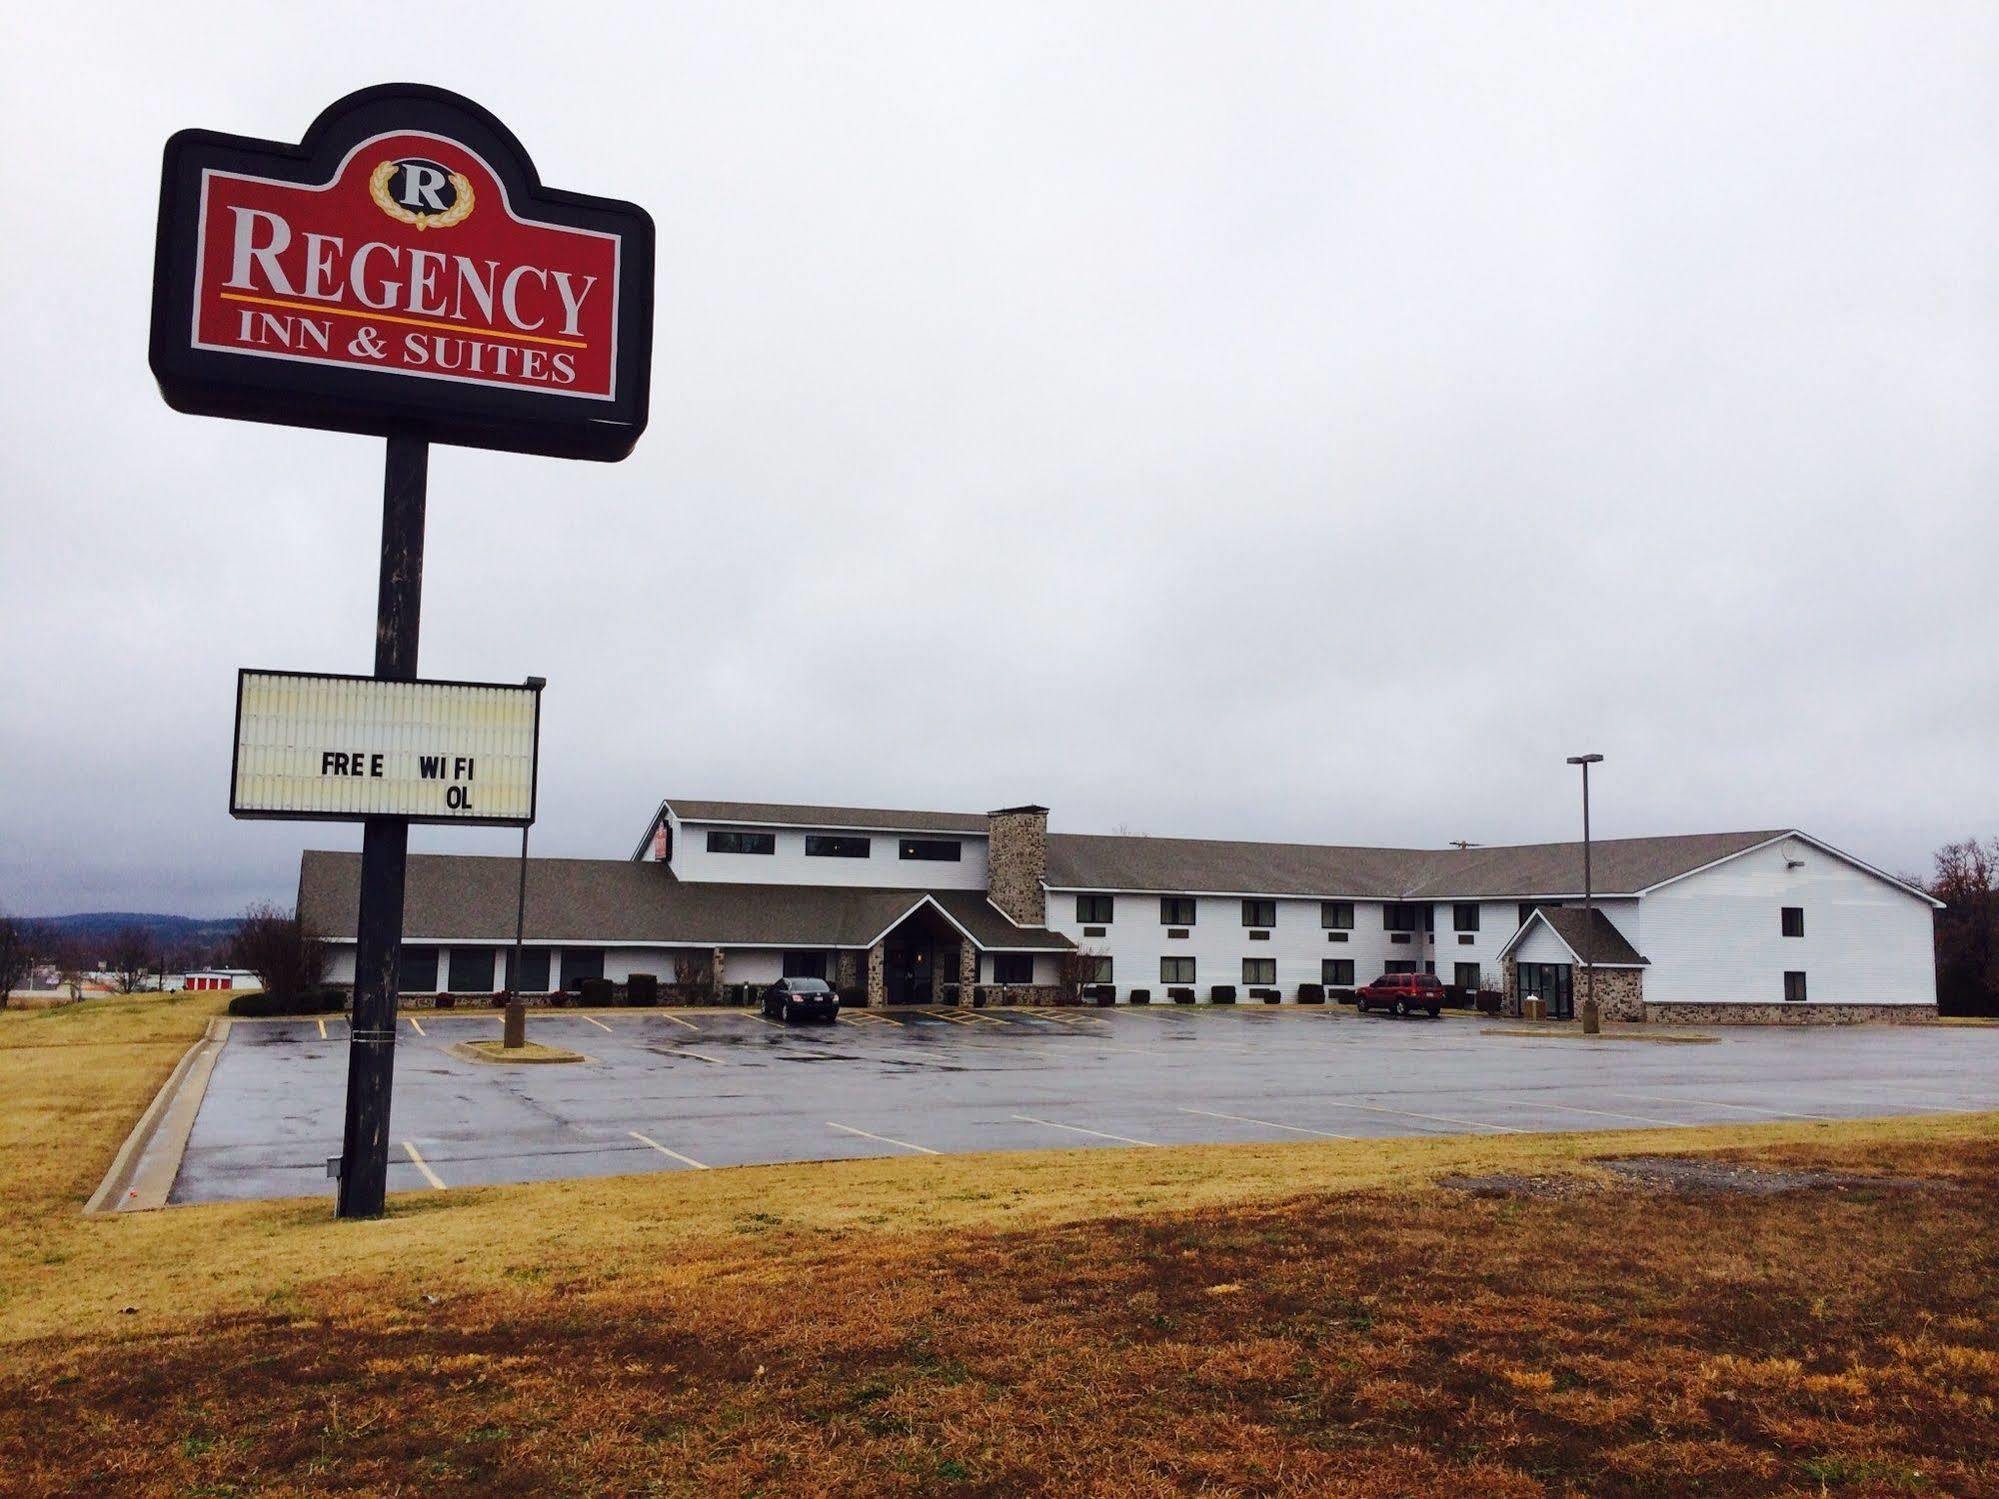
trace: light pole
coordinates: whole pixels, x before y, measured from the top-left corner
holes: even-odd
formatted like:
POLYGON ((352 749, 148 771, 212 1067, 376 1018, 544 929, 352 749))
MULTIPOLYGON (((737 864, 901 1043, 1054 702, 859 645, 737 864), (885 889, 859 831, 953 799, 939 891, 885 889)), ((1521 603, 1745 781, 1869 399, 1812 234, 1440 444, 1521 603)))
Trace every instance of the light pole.
MULTIPOLYGON (((524 1006, 521 998, 520 979, 524 940, 524 916, 527 870, 529 825, 522 824, 517 886, 516 932, 508 970, 508 983, 503 1025, 502 1050, 521 1049, 524 1045, 524 1006)), ((529 677, 524 684, 538 692, 546 687, 545 678, 529 677)))
POLYGON ((1568 757, 1566 763, 1582 767, 1585 919, 1584 932, 1585 997, 1581 1013, 1584 1033, 1595 1034, 1600 1031, 1600 1014, 1595 996, 1593 959, 1595 942, 1593 915, 1593 888, 1589 802, 1589 769, 1591 765, 1601 763, 1605 757, 1597 753, 1568 757))

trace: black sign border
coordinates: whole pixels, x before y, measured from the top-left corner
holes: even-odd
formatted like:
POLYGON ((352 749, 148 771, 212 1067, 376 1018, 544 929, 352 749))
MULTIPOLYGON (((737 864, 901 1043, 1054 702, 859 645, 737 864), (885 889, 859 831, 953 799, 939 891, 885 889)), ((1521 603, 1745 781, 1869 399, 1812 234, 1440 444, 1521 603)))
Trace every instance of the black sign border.
POLYGON ((532 826, 538 814, 539 747, 543 686, 520 682, 489 682, 426 678, 401 681, 376 676, 263 667, 239 667, 232 737, 232 750, 229 783, 229 812, 233 819, 248 820, 336 822, 363 823, 378 819, 425 825, 523 828, 532 826), (389 685, 466 687, 533 692, 535 701, 529 814, 525 819, 365 813, 295 812, 238 809, 236 801, 245 679, 252 674, 389 685))
POLYGON ((381 436, 411 436, 435 442, 565 458, 616 461, 629 455, 648 423, 653 320, 654 224, 646 210, 630 202, 545 188, 521 143, 499 119, 469 98, 429 85, 394 83, 358 90, 324 109, 296 145, 195 129, 177 131, 165 146, 157 227, 149 362, 166 402, 179 412, 381 436), (502 182, 515 212, 556 225, 613 234, 620 238, 615 400, 599 401, 536 391, 402 377, 385 371, 280 361, 194 347, 191 334, 202 171, 212 168, 300 184, 322 185, 356 143, 398 129, 428 131, 454 138, 482 156, 502 182))

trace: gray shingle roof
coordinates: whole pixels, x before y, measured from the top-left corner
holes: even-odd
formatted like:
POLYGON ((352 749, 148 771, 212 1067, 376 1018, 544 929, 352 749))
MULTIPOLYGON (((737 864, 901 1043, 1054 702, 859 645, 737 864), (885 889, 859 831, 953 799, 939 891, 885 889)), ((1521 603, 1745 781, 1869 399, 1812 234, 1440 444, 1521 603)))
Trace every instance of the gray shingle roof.
MULTIPOLYGON (((1606 966, 1645 966, 1649 961, 1638 953, 1601 909, 1584 910, 1578 907, 1540 908, 1536 914, 1550 926, 1579 961, 1606 966)), ((1509 951, 1519 940, 1517 933, 1515 940, 1507 945, 1509 951)))
MULTIPOLYGON (((1398 849, 1050 833, 1046 881, 1051 888, 1410 899, 1537 897, 1580 894, 1583 883, 1583 848, 1580 842, 1438 850, 1398 849)), ((1593 884, 1599 894, 1631 894, 1780 836, 1782 830, 1598 840, 1592 842, 1593 884)))
MULTIPOLYGON (((526 938, 598 945, 666 943, 814 948, 867 946, 928 894, 984 947, 1058 951, 1073 945, 1058 933, 1014 927, 977 892, 679 881, 661 864, 626 860, 530 859, 527 885, 526 938)), ((404 934, 407 939, 511 942, 514 931, 519 862, 511 857, 411 854, 406 875, 404 934)), ((308 850, 302 857, 298 911, 307 928, 325 937, 351 938, 357 923, 360 860, 357 854, 308 850)))
POLYGON ((930 831, 983 834, 988 830, 985 814, 767 803, 669 799, 665 803, 682 821, 851 828, 904 831, 930 831))

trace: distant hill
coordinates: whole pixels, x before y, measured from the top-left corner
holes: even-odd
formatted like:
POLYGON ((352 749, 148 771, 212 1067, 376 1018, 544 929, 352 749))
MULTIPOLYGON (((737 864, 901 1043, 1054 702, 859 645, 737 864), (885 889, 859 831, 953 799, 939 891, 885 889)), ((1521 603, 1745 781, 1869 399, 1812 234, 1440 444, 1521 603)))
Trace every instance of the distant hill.
POLYGON ((228 943, 242 923, 240 917, 202 918, 168 914, 125 912, 89 912, 28 919, 91 946, 104 946, 115 936, 134 926, 144 930, 155 944, 165 947, 204 947, 228 943))

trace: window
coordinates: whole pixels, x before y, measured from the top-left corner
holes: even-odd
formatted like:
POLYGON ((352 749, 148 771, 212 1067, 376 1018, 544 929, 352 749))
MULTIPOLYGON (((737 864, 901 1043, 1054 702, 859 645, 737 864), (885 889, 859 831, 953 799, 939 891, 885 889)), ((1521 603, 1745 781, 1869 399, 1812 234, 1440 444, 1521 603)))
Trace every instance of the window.
POLYGON ((1476 991, 1481 987, 1481 971, 1480 964, 1460 962, 1454 965, 1454 984, 1463 990, 1476 991))
POLYGON ((1321 901, 1321 924, 1324 929, 1351 930, 1354 926, 1354 904, 1349 901, 1321 901))
POLYGON ((1391 960, 1386 963, 1384 971, 1386 975, 1413 974, 1418 970, 1415 962, 1410 960, 1391 960))
POLYGON ((438 949, 433 946, 417 946, 403 945, 400 951, 400 971, 399 988, 402 993, 433 993, 438 989, 438 949))
POLYGON ((1475 903, 1454 903, 1453 908, 1453 926, 1455 931, 1463 933, 1472 933, 1480 931, 1480 906, 1475 903))
POLYGON ((1787 938, 1802 938, 1804 934, 1804 910, 1800 907, 1787 907, 1781 908, 1781 927, 1782 935, 1787 938))
POLYGON ((1436 971, 1436 965, 1434 960, 1425 960, 1423 967, 1423 972, 1427 975, 1434 976, 1436 971))
POLYGON ((1271 986, 1276 983, 1276 960, 1264 958, 1244 958, 1242 962, 1242 980, 1243 985, 1271 986))
POLYGON ((574 989, 581 980, 603 978, 605 953, 601 948, 565 948, 562 953, 561 970, 562 985, 566 989, 574 989))
POLYGON ((806 834, 804 851, 807 857, 871 858, 871 839, 866 836, 846 835, 806 834))
POLYGON ((712 830, 707 835, 707 850, 712 853, 772 855, 775 851, 775 834, 727 830, 712 830))
POLYGON ((1196 923, 1196 902, 1192 897, 1161 897, 1160 906, 1160 920, 1162 925, 1189 927, 1196 923))
POLYGON ((995 983, 1005 985, 1024 985, 1033 983, 1033 960, 1031 954, 1012 954, 1000 953, 993 956, 993 975, 995 983))
POLYGON ((1192 985, 1196 978, 1196 963, 1194 957, 1162 957, 1160 964, 1160 980, 1161 984, 1192 985))
POLYGON ((1806 973, 1802 971, 1786 971, 1784 975, 1784 1000, 1794 1002, 1805 1002, 1807 997, 1806 973))
POLYGON ((1097 984, 1114 984, 1114 960, 1110 955, 1095 957, 1093 976, 1086 981, 1097 984))
POLYGON ((1327 986, 1344 987, 1353 987, 1355 980, 1355 964, 1353 959, 1323 959, 1321 965, 1321 982, 1327 986))
MULTIPOLYGON (((549 988, 551 951, 545 948, 524 948, 521 957, 521 976, 518 988, 521 993, 546 993, 549 988)), ((507 952, 503 973, 511 966, 511 952, 507 952)))
POLYGON ((899 857, 903 860, 918 860, 948 862, 961 862, 962 844, 956 840, 918 839, 902 839, 899 846, 899 857))
POLYGON ((1384 930, 1394 932, 1414 932, 1417 921, 1417 907, 1411 904, 1390 902, 1383 905, 1382 909, 1384 930))
POLYGON ((453 948, 450 952, 447 988, 449 992, 466 993, 491 993, 495 987, 495 950, 491 948, 468 948, 453 948))
POLYGON ((1256 900, 1246 899, 1241 902, 1241 923, 1245 927, 1271 928, 1276 924, 1276 902, 1272 900, 1256 900))
POLYGON ((1076 899, 1076 919, 1078 923, 1093 924, 1107 924, 1114 920, 1114 897, 1110 895, 1079 895, 1076 899))
POLYGON ((823 980, 827 978, 827 956, 824 952, 788 951, 783 954, 781 975, 785 978, 814 978, 823 980))

